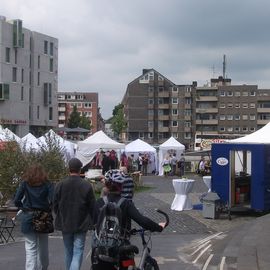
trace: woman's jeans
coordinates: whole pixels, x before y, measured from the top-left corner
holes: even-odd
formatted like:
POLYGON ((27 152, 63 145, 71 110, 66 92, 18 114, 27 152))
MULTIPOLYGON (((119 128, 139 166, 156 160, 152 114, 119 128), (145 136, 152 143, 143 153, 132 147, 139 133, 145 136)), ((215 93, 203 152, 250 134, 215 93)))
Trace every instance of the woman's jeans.
POLYGON ((44 234, 34 233, 35 232, 31 233, 24 234, 25 238, 26 261, 25 269, 28 270, 47 270, 49 264, 48 247, 48 234, 44 234))
POLYGON ((83 233, 62 233, 65 250, 65 260, 66 270, 79 270, 81 266, 83 258, 84 246, 85 244, 86 232, 81 232, 83 233))

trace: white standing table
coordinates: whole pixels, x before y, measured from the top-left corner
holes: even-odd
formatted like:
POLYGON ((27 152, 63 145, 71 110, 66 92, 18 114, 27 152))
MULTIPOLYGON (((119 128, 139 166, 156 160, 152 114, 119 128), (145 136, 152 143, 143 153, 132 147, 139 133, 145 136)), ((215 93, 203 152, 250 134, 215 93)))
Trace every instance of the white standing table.
POLYGON ((208 188, 208 192, 211 192, 211 176, 203 176, 203 180, 205 184, 208 188))
POLYGON ((188 196, 192 189, 193 188, 194 180, 190 179, 173 179, 172 181, 175 192, 175 196, 170 209, 180 211, 186 210, 190 210, 193 208, 192 205, 191 201, 188 196))

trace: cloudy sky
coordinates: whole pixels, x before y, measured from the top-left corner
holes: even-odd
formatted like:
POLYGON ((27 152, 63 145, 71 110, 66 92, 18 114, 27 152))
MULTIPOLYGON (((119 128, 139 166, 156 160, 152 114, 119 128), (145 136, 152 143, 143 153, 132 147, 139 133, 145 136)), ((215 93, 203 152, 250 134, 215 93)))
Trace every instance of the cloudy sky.
POLYGON ((264 0, 133 0, 1 0, 0 13, 8 19, 22 19, 25 28, 59 38, 59 91, 80 91, 99 92, 99 99, 102 116, 106 119, 111 116, 114 106, 120 103, 129 82, 141 75, 143 68, 153 68, 175 83, 180 84, 189 84, 195 80, 201 85, 207 83, 211 77, 221 75, 223 53, 227 58, 227 77, 231 78, 234 84, 258 84, 259 88, 270 88, 270 0, 264 0))

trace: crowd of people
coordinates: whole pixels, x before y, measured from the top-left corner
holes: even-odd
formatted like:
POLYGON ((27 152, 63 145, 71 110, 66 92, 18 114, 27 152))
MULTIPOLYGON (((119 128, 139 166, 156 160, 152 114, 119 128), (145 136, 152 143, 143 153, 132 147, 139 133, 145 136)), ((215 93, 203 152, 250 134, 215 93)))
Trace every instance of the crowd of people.
POLYGON ((162 165, 165 177, 166 176, 178 176, 183 177, 185 173, 185 159, 183 153, 181 155, 179 159, 177 159, 176 154, 177 153, 169 154, 170 153, 166 154, 164 160, 162 161, 162 165))
MULTIPOLYGON (((65 257, 65 270, 72 270, 80 269, 82 262, 85 243, 88 230, 93 230, 98 220, 99 213, 104 202, 102 198, 96 200, 96 198, 91 184, 80 176, 83 165, 79 159, 74 158, 69 161, 69 175, 54 186, 49 180, 46 173, 41 164, 34 164, 27 169, 23 175, 23 179, 16 192, 14 200, 15 204, 21 211, 21 230, 25 237, 26 264, 25 269, 29 270, 40 269, 47 270, 49 265, 48 238, 48 233, 39 233, 34 230, 32 222, 33 214, 36 210, 49 211, 53 209, 55 216, 55 229, 62 232, 65 257)), ((162 231, 166 223, 156 223, 147 217, 143 216, 137 209, 132 201, 133 193, 132 181, 127 173, 124 169, 114 169, 110 168, 102 179, 106 189, 102 195, 112 202, 118 202, 120 199, 125 201, 120 206, 123 212, 121 226, 130 229, 131 220, 133 220, 146 229, 153 231, 162 231)), ((92 242, 92 269, 115 269, 112 263, 105 262, 96 256, 96 249, 92 242)), ((105 156, 111 157, 105 153, 101 161, 99 158, 94 161, 98 164, 102 164, 105 156)), ((128 165, 128 159, 125 158, 125 162, 120 165, 128 165)))

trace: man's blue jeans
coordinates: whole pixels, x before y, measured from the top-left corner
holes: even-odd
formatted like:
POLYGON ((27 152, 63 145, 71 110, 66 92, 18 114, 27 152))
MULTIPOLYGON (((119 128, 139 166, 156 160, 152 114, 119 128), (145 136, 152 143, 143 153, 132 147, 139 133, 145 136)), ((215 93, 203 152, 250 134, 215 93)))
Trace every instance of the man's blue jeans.
POLYGON ((63 240, 65 248, 65 260, 66 270, 79 270, 81 266, 83 258, 84 246, 85 244, 86 232, 81 232, 83 233, 62 233, 63 237, 63 240))

